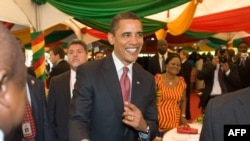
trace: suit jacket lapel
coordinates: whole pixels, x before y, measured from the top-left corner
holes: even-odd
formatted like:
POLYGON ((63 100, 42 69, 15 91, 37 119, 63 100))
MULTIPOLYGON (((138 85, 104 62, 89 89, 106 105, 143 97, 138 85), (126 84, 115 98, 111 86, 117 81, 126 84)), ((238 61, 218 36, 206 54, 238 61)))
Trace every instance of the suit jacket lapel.
POLYGON ((64 80, 65 83, 62 83, 63 86, 61 87, 65 89, 65 90, 66 91, 61 93, 65 93, 65 101, 66 99, 65 103, 68 105, 69 105, 71 97, 70 86, 70 78, 71 80, 70 76, 70 72, 69 70, 66 74, 65 72, 64 78, 63 76, 64 80))
POLYGON ((137 100, 141 99, 138 97, 140 93, 140 92, 143 88, 142 87, 142 77, 140 72, 139 74, 137 67, 139 67, 135 64, 133 64, 133 71, 132 80, 132 84, 131 91, 132 89, 131 94, 131 101, 133 104, 137 103, 136 99, 137 100))
POLYGON ((36 89, 37 89, 36 86, 35 82, 36 84, 36 82, 33 78, 28 75, 27 78, 27 82, 29 89, 30 98, 31 102, 32 112, 35 119, 37 119, 38 114, 37 112, 39 108, 38 107, 38 103, 35 102, 39 100, 35 100, 38 99, 37 94, 35 94, 36 92, 35 88, 36 89))
POLYGON ((104 70, 100 72, 103 73, 104 79, 105 77, 106 84, 110 92, 110 95, 113 100, 112 101, 114 102, 114 106, 116 110, 117 115, 120 119, 121 118, 123 110, 123 106, 122 93, 121 91, 119 79, 117 74, 115 66, 113 60, 112 55, 109 55, 106 59, 104 63, 104 70))

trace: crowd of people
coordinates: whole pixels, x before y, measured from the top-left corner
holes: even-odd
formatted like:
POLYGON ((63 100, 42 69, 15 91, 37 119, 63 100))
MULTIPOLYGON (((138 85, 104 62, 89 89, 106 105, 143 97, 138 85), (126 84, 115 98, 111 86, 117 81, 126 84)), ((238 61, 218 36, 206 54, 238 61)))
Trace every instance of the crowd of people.
POLYGON ((65 60, 65 51, 60 47, 54 47, 48 52, 53 66, 45 83, 31 75, 25 65, 24 46, 7 29, 0 25, 0 47, 2 56, 0 60, 0 91, 1 95, 0 104, 1 111, 0 140, 13 141, 23 141, 98 141, 102 140, 115 141, 135 141, 139 140, 150 141, 172 129, 181 126, 189 126, 188 120, 191 118, 190 97, 193 87, 191 76, 194 68, 197 78, 195 86, 201 93, 199 107, 203 109, 204 121, 200 141, 218 141, 223 140, 223 124, 249 124, 250 122, 247 118, 238 118, 238 115, 246 113, 249 120, 248 104, 250 80, 248 76, 250 69, 250 59, 247 53, 249 45, 245 42, 239 43, 237 55, 223 46, 217 49, 214 56, 203 58, 199 55, 192 56, 185 50, 174 52, 169 51, 167 41, 163 39, 157 40, 157 53, 148 60, 147 68, 142 67, 137 60, 144 43, 142 23, 138 16, 130 12, 116 14, 111 21, 110 30, 107 35, 109 43, 115 47, 111 55, 105 56, 103 52, 96 52, 94 61, 88 61, 88 47, 83 41, 75 39, 68 44, 67 52, 68 60, 65 60), (24 120, 30 110, 32 120, 24 120), (246 108, 241 108, 240 102, 245 103, 246 108), (47 95, 45 91, 45 86, 49 90, 47 95), (230 111, 236 113, 230 116, 230 111), (17 58, 12 60, 13 55, 17 58), (229 117, 224 120, 224 116, 229 117))

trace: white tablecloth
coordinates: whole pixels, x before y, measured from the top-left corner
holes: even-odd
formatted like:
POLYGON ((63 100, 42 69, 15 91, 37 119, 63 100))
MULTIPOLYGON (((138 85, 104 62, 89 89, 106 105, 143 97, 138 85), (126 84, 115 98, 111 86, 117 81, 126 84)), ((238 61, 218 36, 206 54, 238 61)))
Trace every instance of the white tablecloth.
POLYGON ((190 127, 198 129, 198 134, 183 134, 177 133, 177 128, 175 128, 171 130, 164 134, 163 139, 163 141, 199 141, 200 131, 201 133, 202 124, 200 123, 193 123, 188 125, 190 125, 190 127))

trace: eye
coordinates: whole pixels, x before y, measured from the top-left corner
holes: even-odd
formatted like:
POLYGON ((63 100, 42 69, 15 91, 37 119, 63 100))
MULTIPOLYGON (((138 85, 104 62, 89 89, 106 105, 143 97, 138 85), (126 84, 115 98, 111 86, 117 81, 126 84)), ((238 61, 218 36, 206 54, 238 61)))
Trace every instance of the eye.
POLYGON ((123 32, 122 37, 130 37, 131 34, 127 32, 125 33, 124 34, 123 32))
POLYGON ((83 53, 83 50, 77 50, 77 53, 83 53))
POLYGON ((141 32, 140 32, 136 34, 137 38, 142 38, 143 37, 143 33, 141 32))

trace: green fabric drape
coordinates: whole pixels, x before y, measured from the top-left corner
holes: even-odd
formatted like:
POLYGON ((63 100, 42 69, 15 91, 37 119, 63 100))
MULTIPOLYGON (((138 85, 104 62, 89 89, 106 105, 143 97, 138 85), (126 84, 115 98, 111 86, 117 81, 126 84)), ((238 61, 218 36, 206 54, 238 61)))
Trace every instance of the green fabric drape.
MULTIPOLYGON (((65 30, 61 31, 55 31, 45 37, 45 43, 48 44, 56 42, 62 40, 67 37, 74 33, 72 30, 65 30)), ((25 44, 25 48, 27 49, 31 49, 31 43, 27 43, 29 44, 25 44)))
POLYGON ((210 33, 204 32, 200 32, 186 31, 184 34, 191 37, 196 38, 201 38, 202 39, 210 37, 214 35, 215 34, 217 33, 210 33))
MULTIPOLYGON (((106 33, 109 32, 110 26, 109 27, 110 19, 103 19, 102 21, 93 19, 89 19, 85 18, 86 19, 75 19, 82 23, 86 25, 91 25, 92 28, 106 33)), ((167 24, 163 22, 154 21, 149 19, 142 18, 143 28, 145 34, 153 33, 161 27, 163 27, 167 24)))
POLYGON ((41 5, 46 3, 46 0, 31 0, 38 5, 41 5))
POLYGON ((135 13, 142 19, 144 31, 145 34, 149 34, 154 32, 158 29, 164 27, 166 23, 147 19, 143 18, 146 16, 167 10, 185 3, 191 1, 189 0, 133 0, 79 0, 47 0, 50 4, 54 6, 63 12, 68 14, 74 17, 79 21, 88 26, 106 33, 109 29, 110 19, 111 21, 112 17, 118 13, 126 11, 130 11, 135 13))
MULTIPOLYGON (((228 45, 227 42, 227 41, 216 38, 210 37, 208 38, 211 42, 211 44, 208 44, 209 46, 217 48, 220 46, 218 45, 228 45)), ((245 41, 242 39, 237 39, 233 40, 233 45, 232 43, 233 47, 237 47, 240 42, 245 41)))

